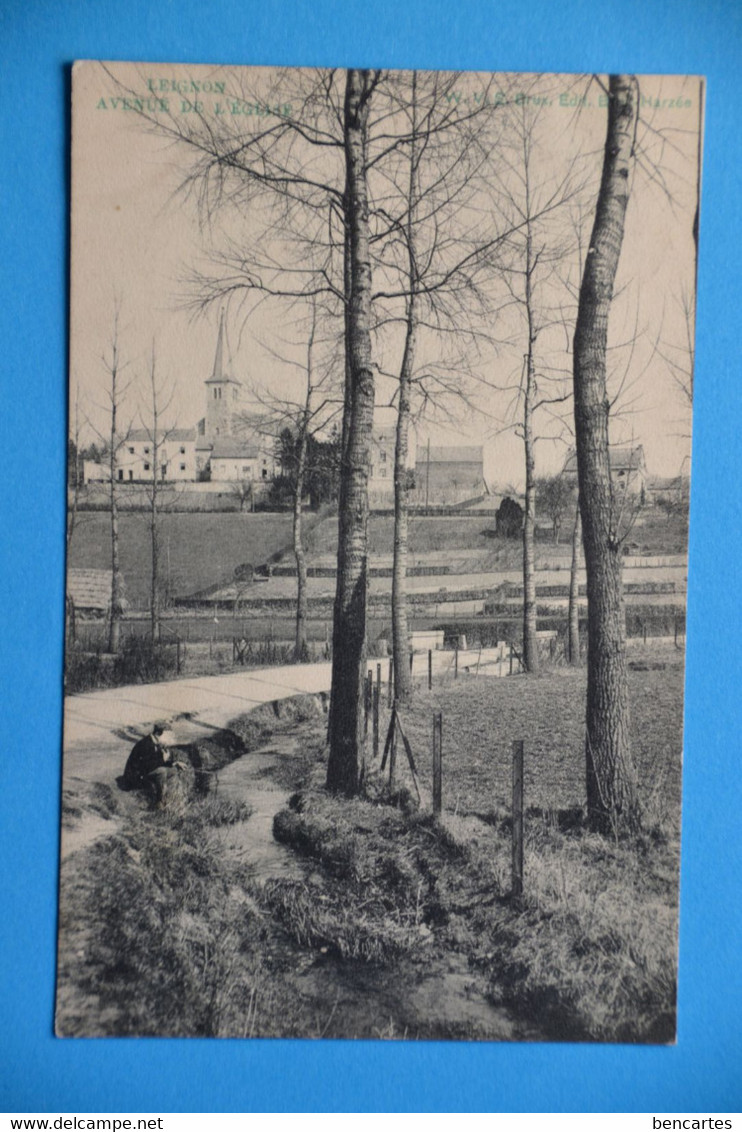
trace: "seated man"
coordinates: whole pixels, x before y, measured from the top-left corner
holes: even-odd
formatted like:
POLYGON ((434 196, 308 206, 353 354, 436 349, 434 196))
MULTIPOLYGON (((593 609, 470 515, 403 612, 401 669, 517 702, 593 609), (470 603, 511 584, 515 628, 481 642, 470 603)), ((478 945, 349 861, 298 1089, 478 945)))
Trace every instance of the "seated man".
POLYGON ((144 789, 158 808, 163 808, 167 790, 168 780, 177 768, 183 767, 181 763, 172 761, 171 754, 163 738, 166 729, 163 724, 157 723, 150 734, 146 735, 135 744, 128 758, 123 776, 124 786, 128 789, 144 789))

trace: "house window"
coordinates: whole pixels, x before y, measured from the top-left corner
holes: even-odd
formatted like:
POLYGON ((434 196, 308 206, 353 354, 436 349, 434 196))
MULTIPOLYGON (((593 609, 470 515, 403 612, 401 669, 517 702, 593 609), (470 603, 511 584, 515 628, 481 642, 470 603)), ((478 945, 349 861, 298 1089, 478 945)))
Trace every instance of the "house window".
POLYGON ((129 481, 133 481, 133 470, 129 469, 128 474, 129 481))
POLYGON ((184 463, 180 463, 179 468, 181 472, 187 471, 186 470, 186 464, 184 463))
POLYGON ((268 478, 267 468, 264 467, 262 470, 262 477, 264 480, 268 478))
POLYGON ((245 475, 246 474, 250 472, 250 467, 248 466, 244 466, 242 467, 242 471, 245 475))
POLYGON ((149 451, 150 451, 148 447, 145 447, 144 450, 144 455, 149 455, 149 451))
POLYGON ((186 451, 185 446, 181 446, 180 449, 180 454, 184 456, 186 451))
POLYGON ((143 466, 144 467, 144 471, 150 471, 150 464, 146 462, 145 462, 143 466))
POLYGON ((119 481, 123 481, 124 477, 124 475, 123 470, 119 469, 118 472, 118 477, 119 481))
POLYGON ((380 452, 380 462, 385 463, 387 459, 387 455, 386 451, 382 450, 380 452))
POLYGON ((384 467, 382 467, 379 474, 381 478, 386 478, 387 476, 387 469, 384 467))
POLYGON ((135 451, 134 447, 129 447, 128 452, 129 450, 129 454, 134 454, 135 452, 135 451))

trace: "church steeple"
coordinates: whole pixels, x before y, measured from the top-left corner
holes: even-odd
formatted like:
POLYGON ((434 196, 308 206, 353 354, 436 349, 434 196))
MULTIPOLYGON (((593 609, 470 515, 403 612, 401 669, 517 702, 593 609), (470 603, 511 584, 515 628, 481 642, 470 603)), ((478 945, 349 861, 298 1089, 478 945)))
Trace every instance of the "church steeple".
POLYGON ((240 383, 224 370, 224 360, 226 336, 225 327, 225 313, 223 308, 220 318, 212 375, 204 381, 207 389, 205 424, 205 437, 210 440, 218 436, 232 436, 235 414, 239 412, 240 383))
POLYGON ((212 381, 222 381, 226 379, 223 372, 224 329, 224 310, 222 309, 221 313, 213 371, 212 376, 212 381))

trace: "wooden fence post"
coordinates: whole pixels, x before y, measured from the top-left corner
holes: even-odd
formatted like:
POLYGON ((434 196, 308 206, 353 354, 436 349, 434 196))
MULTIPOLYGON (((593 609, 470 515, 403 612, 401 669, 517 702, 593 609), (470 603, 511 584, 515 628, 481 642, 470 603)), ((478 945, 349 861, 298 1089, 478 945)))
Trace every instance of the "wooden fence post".
POLYGON ((524 745, 523 740, 516 740, 512 744, 513 758, 512 781, 512 896, 518 898, 523 895, 523 810, 524 798, 523 779, 524 745))
POLYGON ((433 714, 433 813, 439 816, 442 811, 442 712, 433 714))
POLYGON ((410 666, 410 673, 412 676, 413 670, 414 653, 411 649, 410 652, 409 660, 410 666))
POLYGON ((388 674, 388 707, 391 709, 393 705, 393 685, 394 681, 393 658, 389 657, 388 674))
POLYGON ((391 740, 389 754, 389 782, 390 792, 393 792, 395 784, 396 762, 396 701, 392 707, 391 734, 391 740))
POLYGON ((373 755, 374 759, 378 758, 379 753, 380 695, 380 685, 378 682, 373 691, 373 755))
POLYGON ((511 641, 510 645, 509 666, 509 675, 513 675, 513 646, 511 641))
POLYGON ((432 649, 428 649, 428 690, 432 690, 432 649))
POLYGON ((364 738, 368 735, 369 725, 369 718, 371 710, 371 696, 372 698, 373 677, 371 672, 367 672, 366 679, 364 685, 364 738))
POLYGON ((458 658, 459 650, 457 645, 455 649, 454 668, 454 678, 457 679, 458 675, 458 658))

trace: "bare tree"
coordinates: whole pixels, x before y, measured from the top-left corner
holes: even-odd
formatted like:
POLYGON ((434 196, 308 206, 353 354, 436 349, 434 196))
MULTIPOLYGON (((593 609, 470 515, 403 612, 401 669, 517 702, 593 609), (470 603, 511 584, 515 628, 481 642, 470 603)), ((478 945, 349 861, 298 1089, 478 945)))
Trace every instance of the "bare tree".
POLYGON ((74 400, 70 422, 71 428, 68 451, 68 462, 72 464, 68 471, 68 480, 72 493, 71 503, 68 508, 66 535, 66 547, 68 555, 73 536, 77 525, 80 490, 82 475, 80 450, 81 432, 79 394, 79 386, 76 381, 74 400))
MULTIPOLYGON (((322 439, 338 413, 340 392, 337 388, 336 374, 338 367, 335 319, 332 312, 320 308, 316 296, 311 296, 303 306, 307 307, 305 355, 302 363, 271 348, 270 352, 284 367, 297 369, 302 373, 303 391, 294 397, 287 392, 280 397, 273 385, 253 385, 250 392, 255 407, 242 415, 243 424, 266 439, 278 444, 283 474, 289 485, 292 510, 292 540, 297 572, 297 589, 295 659, 306 660, 308 644, 307 629, 308 605, 307 580, 307 561, 304 531, 304 503, 308 490, 326 468, 321 466, 327 445, 322 439), (328 337, 325 342, 320 333, 320 320, 325 318, 328 337), (323 357, 317 353, 329 346, 323 357)), ((299 300, 292 300, 291 308, 294 313, 299 300)), ((305 323, 303 319, 297 323, 303 334, 305 323)))
POLYGON ((146 484, 149 499, 151 554, 150 601, 150 631, 152 643, 159 643, 161 628, 160 528, 161 489, 167 477, 168 458, 166 444, 173 437, 174 426, 163 427, 163 419, 172 405, 175 386, 167 390, 157 376, 156 361, 156 347, 153 341, 148 378, 148 411, 143 417, 143 423, 152 451, 152 480, 146 484))
POLYGON ((575 249, 568 221, 568 208, 583 192, 585 178, 580 173, 580 156, 567 152, 562 166, 553 161, 547 167, 539 160, 545 121, 542 104, 533 105, 526 99, 513 106, 509 119, 509 140, 500 153, 501 169, 493 180, 492 206, 513 231, 508 241, 509 257, 496 264, 520 325, 513 338, 522 344, 522 358, 514 398, 517 434, 523 442, 524 462, 523 584, 523 660, 526 671, 535 672, 540 667, 537 637, 535 566, 535 530, 537 497, 536 446, 539 436, 537 422, 538 411, 565 403, 570 397, 567 369, 550 361, 548 335, 563 326, 565 295, 560 273, 564 263, 574 257, 575 249))
POLYGON ((382 343, 390 330, 401 330, 400 363, 390 376, 395 380, 396 422, 394 470, 394 528, 392 590, 392 637, 395 696, 400 702, 411 695, 407 598, 408 513, 411 478, 408 466, 411 420, 426 416, 433 410, 449 417, 461 406, 472 408, 470 393, 474 383, 468 351, 476 355, 476 318, 490 309, 488 257, 508 233, 493 232, 482 213, 481 180, 490 159, 490 145, 494 132, 486 82, 477 101, 463 113, 450 111, 458 76, 411 72, 386 75, 379 99, 390 111, 378 113, 383 126, 380 140, 371 136, 369 163, 373 171, 374 276, 382 281, 374 296, 377 338, 382 343))
POLYGON ((231 484, 230 489, 230 493, 239 503, 241 514, 245 509, 248 504, 254 508, 254 487, 252 479, 243 479, 231 484))
POLYGON ((346 171, 344 201, 347 230, 347 274, 350 284, 346 325, 346 390, 340 484, 338 565, 333 632, 333 649, 327 786, 330 791, 352 795, 357 793, 363 783, 364 768, 363 696, 366 671, 367 536, 370 439, 373 423, 375 380, 371 347, 372 306, 369 213, 366 157, 370 103, 379 75, 366 70, 348 69, 343 113, 346 171))
POLYGON ((635 828, 639 820, 635 773, 631 755, 629 702, 625 650, 625 629, 621 563, 621 543, 617 532, 610 463, 608 426, 609 404, 606 386, 606 355, 608 322, 621 247, 633 165, 639 94, 636 79, 629 75, 611 75, 609 82, 608 122, 601 181, 591 239, 582 281, 573 350, 576 448, 588 596, 588 674, 586 724, 586 772, 588 819, 592 828, 602 831, 635 828))
POLYGON ((107 375, 106 391, 108 404, 107 408, 109 428, 107 440, 108 453, 111 538, 111 593, 109 617, 108 651, 116 655, 120 646, 120 629, 124 608, 123 580, 120 567, 119 544, 119 508, 118 455, 128 439, 130 424, 122 428, 120 418, 123 402, 129 386, 122 381, 122 365, 119 353, 119 335, 120 305, 117 301, 114 305, 113 326, 109 353, 102 356, 102 362, 107 375))
POLYGON ((560 531, 566 514, 573 509, 575 493, 573 483, 561 473, 556 475, 538 477, 535 482, 536 496, 536 502, 539 510, 551 520, 554 545, 558 544, 560 531))

